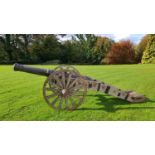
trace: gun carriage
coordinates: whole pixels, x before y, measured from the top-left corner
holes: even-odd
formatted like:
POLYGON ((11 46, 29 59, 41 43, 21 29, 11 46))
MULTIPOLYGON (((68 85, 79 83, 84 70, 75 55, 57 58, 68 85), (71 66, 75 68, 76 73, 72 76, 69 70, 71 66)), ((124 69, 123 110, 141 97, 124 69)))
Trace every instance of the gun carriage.
POLYGON ((59 66, 52 70, 36 68, 19 64, 15 63, 17 64, 14 64, 14 70, 16 71, 20 71, 30 73, 47 77, 44 83, 43 88, 43 96, 48 105, 57 110, 74 110, 81 105, 84 101, 85 95, 86 97, 87 90, 92 90, 99 91, 112 96, 128 101, 133 103, 138 102, 144 102, 146 98, 142 95, 139 94, 134 91, 128 91, 122 90, 110 85, 87 76, 82 76, 79 72, 78 70, 71 66, 59 66))

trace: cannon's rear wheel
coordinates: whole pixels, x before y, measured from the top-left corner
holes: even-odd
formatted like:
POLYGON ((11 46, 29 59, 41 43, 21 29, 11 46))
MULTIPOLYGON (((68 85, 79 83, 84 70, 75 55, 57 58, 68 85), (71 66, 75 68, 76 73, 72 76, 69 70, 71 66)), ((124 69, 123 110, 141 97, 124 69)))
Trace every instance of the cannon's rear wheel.
POLYGON ((80 76, 80 72, 75 68, 72 66, 66 65, 63 65, 59 66, 54 69, 55 71, 64 72, 72 72, 72 74, 76 74, 76 75, 80 76))
POLYGON ((43 95, 48 105, 57 110, 73 110, 80 106, 83 101, 87 91, 87 88, 85 80, 81 77, 78 71, 71 67, 66 66, 64 67, 60 66, 62 67, 56 68, 55 72, 50 75, 46 80, 43 87, 43 95))

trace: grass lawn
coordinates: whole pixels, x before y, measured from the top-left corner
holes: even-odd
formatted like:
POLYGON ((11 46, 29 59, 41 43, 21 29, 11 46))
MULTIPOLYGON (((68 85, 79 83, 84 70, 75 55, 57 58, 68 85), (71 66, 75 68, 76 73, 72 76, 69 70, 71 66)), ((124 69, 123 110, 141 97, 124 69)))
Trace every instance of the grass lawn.
MULTIPOLYGON (((100 66, 74 66, 82 73, 80 74, 86 75, 117 87, 127 90, 135 90, 140 93, 145 95, 149 100, 144 103, 130 103, 98 92, 88 91, 85 101, 78 109, 72 112, 66 111, 57 112, 50 108, 44 100, 42 94, 42 90, 43 84, 45 77, 30 74, 19 72, 14 72, 12 66, 8 65, 8 66, 1 65, 0 68, 0 120, 87 120, 140 120, 155 120, 155 65, 152 64, 148 65, 142 65, 122 65, 100 66)), ((49 68, 51 69, 56 66, 39 66, 39 65, 35 67, 49 68)))

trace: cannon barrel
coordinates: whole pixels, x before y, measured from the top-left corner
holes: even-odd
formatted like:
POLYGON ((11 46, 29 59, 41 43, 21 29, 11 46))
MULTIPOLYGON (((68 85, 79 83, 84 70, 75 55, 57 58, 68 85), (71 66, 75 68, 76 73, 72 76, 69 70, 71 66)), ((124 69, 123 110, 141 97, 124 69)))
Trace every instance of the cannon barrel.
POLYGON ((55 71, 51 70, 45 69, 36 68, 24 65, 23 65, 16 63, 14 65, 14 71, 20 71, 28 73, 36 74, 37 75, 48 76, 55 71))

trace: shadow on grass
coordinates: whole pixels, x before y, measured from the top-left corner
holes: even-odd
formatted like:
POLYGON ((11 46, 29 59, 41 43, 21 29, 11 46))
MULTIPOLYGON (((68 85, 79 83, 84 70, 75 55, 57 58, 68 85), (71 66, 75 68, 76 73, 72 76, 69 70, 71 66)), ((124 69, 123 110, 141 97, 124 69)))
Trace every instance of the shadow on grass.
MULTIPOLYGON (((138 105, 141 105, 145 103, 131 103, 127 101, 122 100, 117 98, 109 98, 105 97, 108 95, 97 94, 95 95, 88 95, 86 96, 97 97, 97 102, 96 104, 101 106, 103 107, 97 108, 80 108, 76 110, 103 110, 107 112, 114 112, 118 110, 122 110, 129 109, 127 110, 142 109, 155 109, 155 106, 151 107, 150 106, 148 107, 145 106, 145 107, 138 106, 138 105), (121 106, 120 108, 119 105, 128 105, 128 108, 127 106, 123 107, 121 106), (132 105, 133 105, 135 104, 137 105, 137 107, 134 106, 133 108, 132 105)), ((154 102, 155 104, 155 101, 153 101, 149 99, 148 98, 146 102, 154 102)))

